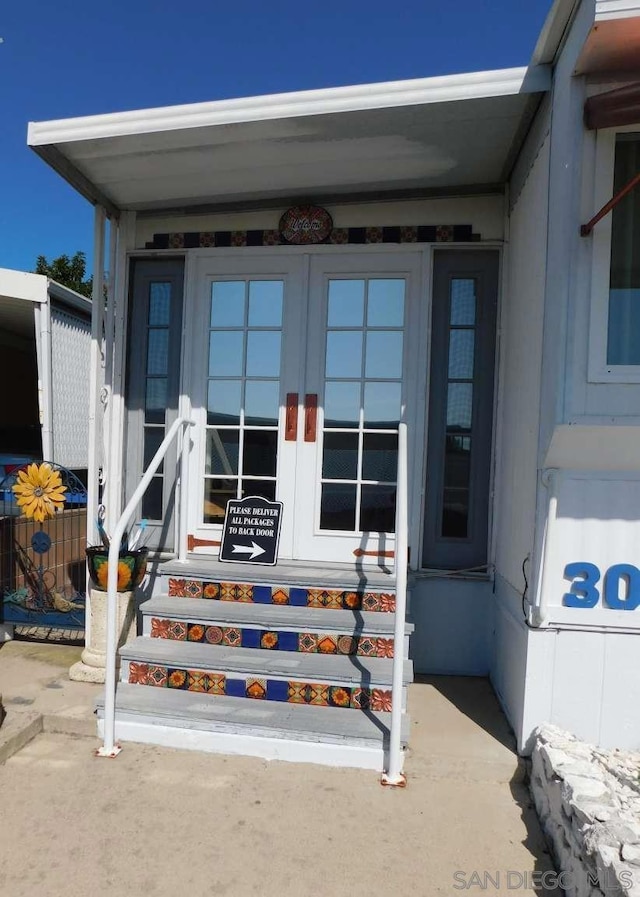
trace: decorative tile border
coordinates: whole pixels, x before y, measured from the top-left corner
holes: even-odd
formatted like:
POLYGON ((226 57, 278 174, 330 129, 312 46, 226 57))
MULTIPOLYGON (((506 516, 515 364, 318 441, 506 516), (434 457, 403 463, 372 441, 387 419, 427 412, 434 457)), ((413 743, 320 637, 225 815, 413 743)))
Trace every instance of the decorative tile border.
POLYGON ((133 662, 129 663, 129 683, 212 694, 317 706, 326 706, 360 710, 392 711, 392 694, 390 690, 302 682, 250 677, 229 677, 223 674, 199 670, 187 669, 133 662))
POLYGON ((151 619, 151 637, 210 644, 237 647, 332 655, 351 655, 384 658, 392 658, 394 654, 394 643, 392 638, 341 635, 307 632, 299 632, 218 626, 155 618, 151 619))
MULTIPOLYGON (((388 226, 333 228, 324 243, 341 245, 348 244, 474 242, 481 241, 481 235, 473 232, 472 225, 431 225, 413 226, 388 226)), ((290 245, 277 229, 266 230, 215 231, 158 233, 153 235, 153 240, 145 244, 145 249, 179 249, 221 247, 240 247, 290 245)))
POLYGON ((169 578, 168 593, 170 597, 180 597, 201 598, 248 603, 286 605, 301 607, 355 610, 371 612, 395 612, 396 601, 395 594, 387 593, 308 589, 296 587, 262 586, 240 583, 231 583, 169 578))

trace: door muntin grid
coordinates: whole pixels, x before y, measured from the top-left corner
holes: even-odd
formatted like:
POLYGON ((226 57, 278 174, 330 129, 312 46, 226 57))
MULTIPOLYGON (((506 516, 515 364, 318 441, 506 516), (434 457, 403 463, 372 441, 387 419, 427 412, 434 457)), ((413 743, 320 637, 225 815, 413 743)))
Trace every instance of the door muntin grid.
MULTIPOLYGON (((166 411, 168 403, 170 329, 172 318, 172 282, 164 280, 159 280, 148 283, 146 317, 146 357, 144 377, 144 388, 145 402, 143 432, 143 469, 146 470, 166 434, 166 411)), ((163 516, 164 458, 142 499, 142 517, 159 522, 163 516)))
POLYGON ((203 523, 222 524, 228 500, 256 494, 274 501, 276 493, 281 356, 284 295, 284 281, 280 279, 225 278, 211 282, 208 345, 207 407, 204 470, 203 523))
POLYGON ((327 284, 326 341, 324 363, 324 393, 320 481, 321 489, 318 530, 350 534, 366 532, 393 533, 395 529, 398 424, 401 414, 406 293, 406 280, 401 277, 328 278, 327 284))
POLYGON ((473 402, 475 363, 475 346, 477 334, 477 279, 470 277, 454 277, 450 281, 450 306, 448 331, 448 353, 446 387, 446 417, 444 470, 440 535, 449 539, 464 539, 468 538, 471 483, 471 467, 473 436, 473 402))

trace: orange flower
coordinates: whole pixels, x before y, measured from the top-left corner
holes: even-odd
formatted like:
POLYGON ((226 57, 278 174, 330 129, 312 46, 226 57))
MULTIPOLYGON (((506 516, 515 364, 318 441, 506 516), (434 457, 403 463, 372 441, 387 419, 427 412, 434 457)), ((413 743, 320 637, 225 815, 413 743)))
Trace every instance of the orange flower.
POLYGON ((381 638, 377 638, 377 656, 383 658, 393 658, 394 654, 394 643, 393 639, 381 638))
POLYGON ((359 594, 351 592, 347 592, 344 596, 344 602, 347 607, 354 609, 359 607, 360 601, 359 594))
POLYGON ((135 684, 148 684, 149 674, 149 665, 144 663, 131 662, 129 665, 129 682, 135 684))
POLYGON ((396 596, 393 594, 380 594, 380 608, 382 612, 388 612, 393 613, 396 609, 396 596))
POLYGON ((190 626, 188 632, 188 640, 197 641, 202 641, 204 634, 204 626, 197 624, 193 624, 195 625, 190 626))
POLYGON ((169 629, 170 621, 164 619, 152 618, 151 623, 151 637, 162 638, 169 638, 169 629))
POLYGON ((392 692, 388 690, 373 689, 371 700, 371 709, 377 711, 390 712, 392 708, 392 692))
MULTIPOLYGON (((118 563, 118 569, 117 590, 121 591, 126 589, 129 585, 131 580, 131 570, 125 561, 121 560, 118 563)), ((108 562, 106 561, 97 568, 97 580, 104 590, 107 590, 108 584, 108 562)))
POLYGON ((175 688, 181 688, 184 684, 186 680, 186 672, 179 670, 174 670, 169 677, 169 686, 175 688))
POLYGON ((332 703, 343 708, 349 706, 350 700, 350 694, 346 689, 339 687, 331 689, 331 699, 332 703))
POLYGON ((59 471, 53 469, 50 464, 45 462, 39 465, 31 463, 26 470, 18 470, 17 479, 12 489, 17 498, 17 503, 26 517, 41 523, 48 517, 52 517, 59 511, 63 509, 65 497, 66 486, 63 486, 59 471))
POLYGON ((272 632, 264 632, 261 638, 261 647, 267 649, 272 649, 276 647, 278 643, 278 637, 276 633, 272 632))

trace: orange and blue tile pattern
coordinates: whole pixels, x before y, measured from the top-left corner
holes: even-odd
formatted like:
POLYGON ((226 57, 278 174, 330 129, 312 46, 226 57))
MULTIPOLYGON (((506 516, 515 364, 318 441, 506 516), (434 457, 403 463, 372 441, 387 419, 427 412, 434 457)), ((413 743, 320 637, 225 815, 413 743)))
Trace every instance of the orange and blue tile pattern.
POLYGON ((283 680, 263 678, 235 676, 231 677, 221 673, 134 662, 129 663, 129 683, 235 697, 319 706, 390 712, 392 708, 392 697, 391 690, 283 680))
POLYGON ((190 623, 168 619, 151 618, 151 637, 180 641, 186 641, 231 647, 237 647, 332 655, 349 655, 384 658, 392 658, 394 654, 394 645, 393 638, 370 636, 326 634, 314 632, 301 632, 190 623))
POLYGON ((395 594, 389 593, 310 589, 295 587, 288 587, 205 581, 189 579, 169 578, 169 597, 200 598, 245 603, 287 605, 301 607, 353 610, 372 612, 395 612, 396 602, 395 594))

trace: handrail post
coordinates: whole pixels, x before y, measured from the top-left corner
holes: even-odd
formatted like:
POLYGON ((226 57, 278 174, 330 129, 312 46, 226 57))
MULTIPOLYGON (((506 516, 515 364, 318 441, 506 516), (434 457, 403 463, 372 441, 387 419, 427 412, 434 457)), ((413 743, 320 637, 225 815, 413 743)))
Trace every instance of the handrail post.
POLYGON ((106 660, 103 746, 96 751, 97 756, 106 757, 116 757, 122 748, 115 742, 115 705, 117 654, 117 584, 119 552, 121 541, 137 506, 145 493, 153 476, 160 465, 170 445, 181 427, 188 429, 192 422, 179 417, 173 424, 156 452, 112 532, 108 556, 106 640, 106 660))
POLYGON ((546 622, 548 617, 548 597, 551 587, 549 580, 549 558, 550 546, 554 544, 554 533, 557 519, 558 489, 558 470, 554 468, 548 468, 543 471, 541 479, 543 484, 548 489, 548 512, 543 537, 543 542, 541 550, 541 569, 538 576, 537 592, 530 616, 530 625, 536 628, 543 626, 546 622))
POLYGON ((179 510, 178 535, 178 560, 185 563, 187 555, 187 529, 188 497, 187 490, 190 437, 189 427, 184 428, 181 448, 180 471, 179 510))
POLYGON ((406 778, 402 772, 403 760, 401 745, 403 676, 407 581, 408 537, 408 470, 407 447, 407 426, 404 420, 399 423, 398 434, 398 453, 396 517, 395 570, 396 578, 396 602, 394 628, 394 650, 392 674, 392 702, 388 767, 381 780, 384 785, 402 786, 406 784, 406 778))

